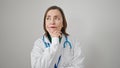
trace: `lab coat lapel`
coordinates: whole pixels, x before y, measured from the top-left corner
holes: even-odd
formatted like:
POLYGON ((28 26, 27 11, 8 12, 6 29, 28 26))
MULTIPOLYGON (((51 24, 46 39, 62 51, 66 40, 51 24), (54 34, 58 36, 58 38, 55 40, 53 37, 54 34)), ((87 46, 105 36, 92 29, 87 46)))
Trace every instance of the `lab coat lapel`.
POLYGON ((47 37, 47 36, 44 35, 44 38, 46 43, 50 43, 50 42, 47 37))

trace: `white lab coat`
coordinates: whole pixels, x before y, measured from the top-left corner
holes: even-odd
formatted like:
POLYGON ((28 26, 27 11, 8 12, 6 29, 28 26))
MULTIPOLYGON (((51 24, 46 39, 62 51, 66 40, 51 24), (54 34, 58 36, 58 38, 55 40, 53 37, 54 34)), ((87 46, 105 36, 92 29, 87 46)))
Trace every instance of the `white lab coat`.
POLYGON ((59 38, 54 37, 53 39, 52 37, 52 42, 51 44, 46 36, 44 36, 45 42, 50 43, 50 47, 46 47, 42 39, 42 38, 37 39, 34 44, 33 48, 31 52, 31 64, 32 68, 54 68, 54 66, 58 61, 59 56, 61 55, 61 57, 60 61, 58 65, 58 68, 83 68, 83 63, 82 65, 84 57, 81 55, 81 49, 79 43, 80 42, 73 41, 69 39, 69 35, 68 37, 68 41, 69 40, 72 46, 71 50, 70 48, 71 47, 67 44, 65 48, 64 49, 63 44, 65 41, 65 37, 63 34, 62 37, 61 43, 59 43, 59 38))

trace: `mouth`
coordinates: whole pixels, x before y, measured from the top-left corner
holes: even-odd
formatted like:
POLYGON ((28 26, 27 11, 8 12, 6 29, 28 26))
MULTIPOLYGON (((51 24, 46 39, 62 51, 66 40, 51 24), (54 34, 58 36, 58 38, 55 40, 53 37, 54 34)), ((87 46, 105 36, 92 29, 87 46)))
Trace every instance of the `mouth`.
POLYGON ((55 26, 51 26, 48 28, 58 28, 55 26))
POLYGON ((49 27, 52 28, 58 28, 56 27, 49 27))

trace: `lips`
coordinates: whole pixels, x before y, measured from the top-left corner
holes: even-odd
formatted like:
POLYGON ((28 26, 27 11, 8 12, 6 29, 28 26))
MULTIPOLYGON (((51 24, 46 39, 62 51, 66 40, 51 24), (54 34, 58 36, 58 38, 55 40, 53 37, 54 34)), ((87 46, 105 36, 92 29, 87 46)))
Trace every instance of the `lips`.
POLYGON ((55 27, 49 27, 52 28, 57 28, 55 27))
POLYGON ((58 28, 55 26, 51 26, 48 28, 58 28))

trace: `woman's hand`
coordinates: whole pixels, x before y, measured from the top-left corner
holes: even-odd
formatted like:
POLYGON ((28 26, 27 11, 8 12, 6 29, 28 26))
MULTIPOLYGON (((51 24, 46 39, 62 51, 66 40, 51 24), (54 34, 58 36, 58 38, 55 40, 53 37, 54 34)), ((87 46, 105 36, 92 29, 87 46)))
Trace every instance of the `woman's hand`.
POLYGON ((51 37, 61 37, 62 36, 62 32, 58 30, 51 32, 49 32, 49 33, 51 37))

